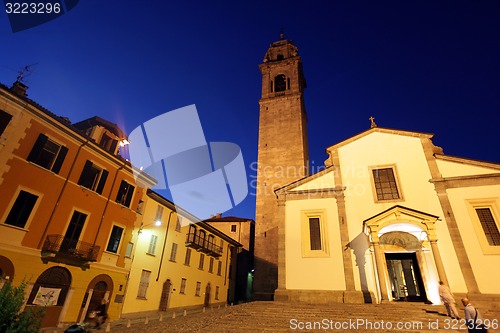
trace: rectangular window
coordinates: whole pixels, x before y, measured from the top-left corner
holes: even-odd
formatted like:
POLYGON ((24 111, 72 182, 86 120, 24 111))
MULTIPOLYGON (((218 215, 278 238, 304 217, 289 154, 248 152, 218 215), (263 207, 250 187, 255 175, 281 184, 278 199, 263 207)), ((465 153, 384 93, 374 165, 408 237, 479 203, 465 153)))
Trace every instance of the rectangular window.
POLYGON ((155 253, 156 246, 158 237, 157 235, 152 234, 150 240, 149 246, 148 249, 147 254, 154 255, 155 253))
POLYGON ((9 123, 12 118, 12 115, 2 110, 0 110, 0 136, 2 135, 9 123))
POLYGON ((186 248, 186 251, 184 265, 185 265, 189 266, 190 264, 191 250, 190 248, 186 248))
POLYGON ((130 207, 130 205, 133 194, 135 187, 124 180, 122 180, 121 183, 119 190, 117 195, 116 202, 123 205, 123 206, 130 207))
POLYGON ((485 235, 489 245, 492 246, 500 246, 500 234, 498 226, 493 217, 491 210, 488 208, 476 208, 477 214, 485 235))
POLYGON ((157 208, 155 219, 154 221, 156 222, 161 221, 162 221, 162 219, 164 207, 160 205, 158 205, 157 208))
POLYGON ((75 210, 72 216, 65 234, 60 247, 60 252, 71 252, 71 250, 76 249, 78 246, 79 239, 88 215, 84 213, 75 210))
POLYGON ((132 256, 133 245, 135 245, 131 242, 130 241, 127 245, 127 247, 125 257, 127 258, 131 258, 132 256))
POLYGON ((328 235, 327 230, 326 219, 324 210, 308 210, 306 211, 302 211, 300 220, 301 226, 301 247, 302 257, 307 258, 329 257, 328 235))
POLYGON ((182 231, 181 230, 181 217, 178 217, 176 223, 175 231, 176 230, 178 232, 182 231))
POLYGON ((201 282, 197 282, 196 285, 195 297, 196 296, 200 296, 201 286, 201 282))
POLYGON ((142 270, 141 278, 139 286, 137 298, 141 298, 145 299, 147 294, 147 289, 148 289, 151 272, 152 271, 142 270))
POLYGON ((209 266, 209 273, 213 273, 214 258, 211 257, 210 259, 209 266))
POLYGON ((200 254, 199 266, 200 267, 198 268, 202 270, 204 266, 204 258, 205 258, 204 254, 200 254))
POLYGON ((172 246, 170 258, 170 262, 171 261, 175 262, 176 260, 176 255, 178 244, 174 243, 173 242, 172 246))
POLYGON ((103 189, 108 175, 108 171, 103 169, 92 162, 87 160, 81 174, 79 179, 78 184, 100 194, 102 194, 103 189))
POLYGON ((378 200, 389 200, 400 199, 400 195, 398 189, 395 177, 393 168, 383 168, 381 169, 374 169, 372 170, 377 199, 378 200))
POLYGON ((51 140, 44 134, 39 134, 36 142, 28 156, 27 160, 53 172, 57 174, 60 170, 63 162, 66 156, 68 149, 65 147, 51 140))
POLYGON ((120 227, 115 225, 112 229, 111 235, 107 246, 106 251, 114 253, 117 253, 118 251, 123 232, 124 229, 120 227))
POLYGON ((184 278, 181 279, 180 294, 185 294, 186 284, 187 280, 184 278))
POLYGON ((309 218, 309 223, 310 245, 310 249, 313 250, 321 250, 321 237, 320 222, 319 218, 309 218))
POLYGON ((237 225, 236 224, 232 224, 231 227, 231 233, 236 233, 237 229, 237 225))
POLYGON ((216 286, 215 295, 215 300, 219 300, 219 286, 216 286))
POLYGON ((218 261, 217 275, 220 276, 221 276, 222 266, 222 262, 220 261, 218 261))
POLYGON ((24 228, 30 216, 36 202, 39 197, 26 191, 21 190, 4 223, 17 227, 24 228))

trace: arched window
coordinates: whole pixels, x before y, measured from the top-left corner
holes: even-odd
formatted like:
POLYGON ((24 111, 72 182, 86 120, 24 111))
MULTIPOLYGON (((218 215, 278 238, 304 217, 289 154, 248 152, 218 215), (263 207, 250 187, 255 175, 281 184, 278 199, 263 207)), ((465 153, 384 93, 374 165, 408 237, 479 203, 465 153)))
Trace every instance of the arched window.
POLYGON ((286 79, 285 75, 281 74, 280 74, 276 76, 274 81, 275 83, 275 92, 279 92, 287 90, 286 89, 286 79))

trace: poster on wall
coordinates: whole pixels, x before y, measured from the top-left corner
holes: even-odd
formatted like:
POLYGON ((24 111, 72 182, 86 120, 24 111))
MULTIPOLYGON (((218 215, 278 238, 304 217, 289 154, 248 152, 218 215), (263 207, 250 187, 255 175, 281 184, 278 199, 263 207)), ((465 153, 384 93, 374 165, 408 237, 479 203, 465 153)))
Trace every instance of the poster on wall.
POLYGON ((53 306, 57 305, 58 300, 61 290, 62 289, 56 288, 50 288, 40 287, 33 301, 33 304, 44 306, 53 306))

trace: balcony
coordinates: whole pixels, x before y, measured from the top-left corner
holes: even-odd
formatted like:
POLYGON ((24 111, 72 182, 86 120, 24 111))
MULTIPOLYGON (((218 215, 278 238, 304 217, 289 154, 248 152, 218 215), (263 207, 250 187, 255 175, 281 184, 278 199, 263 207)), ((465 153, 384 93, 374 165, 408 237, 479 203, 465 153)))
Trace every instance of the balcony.
POLYGON ((210 242, 205 238, 200 237, 197 233, 188 233, 185 245, 192 248, 196 249, 196 250, 207 254, 214 257, 220 257, 222 254, 222 248, 210 242))
POLYGON ((96 262, 100 247, 81 241, 72 240, 61 235, 48 235, 42 248, 42 260, 47 261, 53 261, 65 263, 78 266, 88 266, 89 262, 96 262))

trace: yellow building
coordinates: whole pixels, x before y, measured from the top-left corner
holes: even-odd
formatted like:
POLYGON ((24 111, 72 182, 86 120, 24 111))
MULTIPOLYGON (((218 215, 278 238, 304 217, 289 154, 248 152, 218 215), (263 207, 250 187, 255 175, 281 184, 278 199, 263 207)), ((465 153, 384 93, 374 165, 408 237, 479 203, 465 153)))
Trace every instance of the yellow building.
POLYGON ((322 303, 406 300, 411 301, 430 301, 439 305, 438 282, 443 280, 458 297, 467 295, 482 308, 500 307, 500 288, 497 279, 500 273, 500 165, 496 164, 445 155, 441 148, 433 145, 431 134, 381 128, 372 123, 372 128, 327 148, 326 169, 277 190, 279 237, 279 285, 275 295, 276 299, 298 300, 322 303))
POLYGON ((229 290, 234 289, 234 280, 229 277, 235 269, 237 248, 242 245, 205 222, 195 223, 198 219, 155 192, 150 190, 144 203, 143 223, 138 234, 134 236, 135 248, 134 257, 122 312, 124 316, 133 314, 163 311, 170 309, 188 310, 226 303, 229 290))
POLYGON ((24 279, 30 279, 27 306, 47 305, 43 326, 54 326, 62 322, 84 321, 87 313, 98 305, 103 297, 109 301, 108 310, 111 320, 119 317, 131 261, 131 247, 132 231, 140 225, 140 209, 146 189, 154 185, 154 181, 143 174, 136 184, 130 164, 117 154, 119 145, 127 138, 116 125, 96 117, 72 125, 67 118, 59 117, 27 98, 25 85, 17 81, 11 89, 0 85, 0 194, 0 235, 0 275, 4 279, 10 279, 16 286, 24 279))

